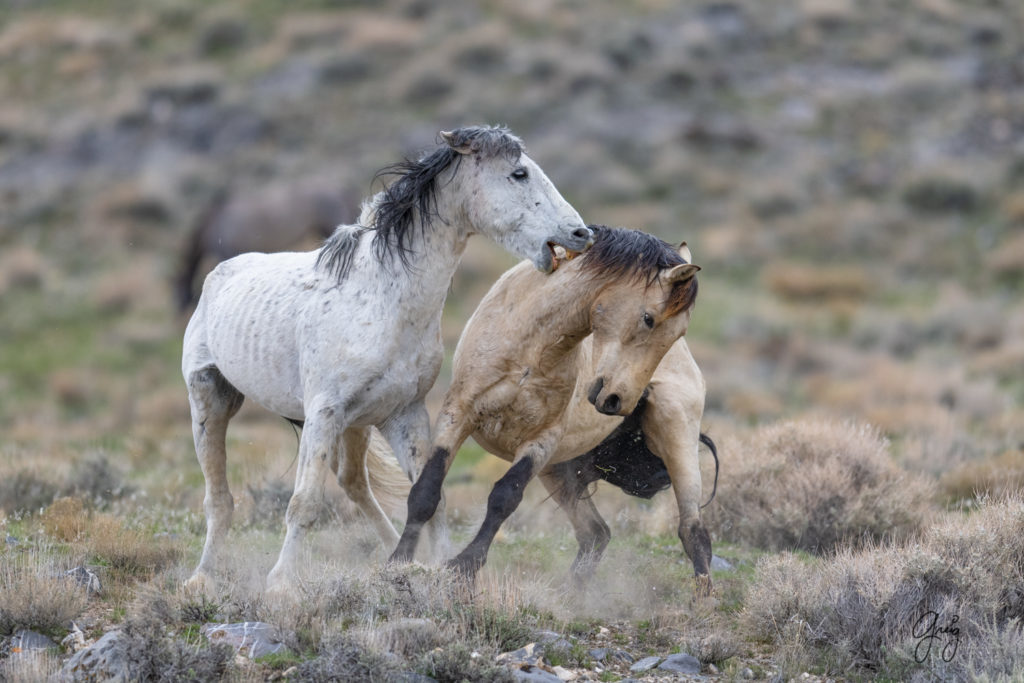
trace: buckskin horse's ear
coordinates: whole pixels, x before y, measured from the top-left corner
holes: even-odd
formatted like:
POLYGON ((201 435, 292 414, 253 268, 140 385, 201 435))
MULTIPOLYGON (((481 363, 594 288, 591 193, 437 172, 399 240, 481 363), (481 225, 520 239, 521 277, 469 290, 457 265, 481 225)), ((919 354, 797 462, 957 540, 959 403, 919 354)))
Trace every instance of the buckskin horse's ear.
POLYGON ((683 259, 687 263, 692 263, 692 256, 689 248, 686 241, 681 242, 679 247, 678 252, 683 259))
POLYGON ((667 285, 683 282, 693 277, 701 268, 696 265, 687 263, 678 265, 661 274, 661 280, 667 285))
POLYGON ((455 133, 451 131, 441 131, 440 136, 444 141, 447 144, 455 151, 461 154, 469 154, 472 150, 470 145, 465 143, 459 144, 455 133))

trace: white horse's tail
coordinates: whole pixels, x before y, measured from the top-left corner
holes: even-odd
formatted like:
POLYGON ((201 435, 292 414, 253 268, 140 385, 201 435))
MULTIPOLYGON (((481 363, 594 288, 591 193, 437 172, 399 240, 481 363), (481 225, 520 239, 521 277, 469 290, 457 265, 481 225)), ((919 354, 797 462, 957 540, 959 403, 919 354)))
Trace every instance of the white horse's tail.
POLYGON ((387 515, 392 518, 404 520, 407 512, 407 499, 412 484, 398 465, 389 444, 376 429, 372 429, 366 456, 366 464, 371 491, 387 515))

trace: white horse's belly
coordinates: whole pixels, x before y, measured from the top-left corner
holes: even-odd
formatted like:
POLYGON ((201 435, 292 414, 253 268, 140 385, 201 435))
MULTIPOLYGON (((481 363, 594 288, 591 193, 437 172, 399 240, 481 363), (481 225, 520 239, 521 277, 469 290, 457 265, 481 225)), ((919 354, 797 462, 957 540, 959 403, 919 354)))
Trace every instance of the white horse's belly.
POLYGON ((355 425, 378 425, 395 411, 424 396, 436 378, 443 358, 438 319, 408 329, 395 327, 403 320, 391 320, 375 306, 365 306, 366 299, 375 293, 364 291, 367 283, 351 280, 340 285, 321 281, 313 266, 315 252, 277 255, 246 254, 223 263, 211 276, 204 291, 203 309, 206 348, 210 359, 230 383, 244 395, 279 415, 304 420, 306 411, 325 404, 343 409, 347 423, 355 425))
POLYGON ((296 419, 303 419, 303 396, 295 329, 295 317, 301 308, 302 295, 313 285, 308 276, 302 276, 302 269, 312 270, 312 254, 289 254, 284 258, 271 260, 261 254, 246 254, 226 262, 213 274, 204 291, 204 310, 207 347, 214 363, 225 378, 242 393, 273 412, 296 419))

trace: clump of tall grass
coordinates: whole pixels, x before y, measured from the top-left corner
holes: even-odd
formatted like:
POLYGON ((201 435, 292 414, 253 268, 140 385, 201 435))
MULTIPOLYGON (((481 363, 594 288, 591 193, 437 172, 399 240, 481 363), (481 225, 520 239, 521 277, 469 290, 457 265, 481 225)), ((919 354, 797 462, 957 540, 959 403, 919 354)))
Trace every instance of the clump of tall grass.
POLYGON ((895 546, 878 545, 858 551, 844 549, 832 558, 808 562, 790 554, 766 558, 758 565, 756 578, 746 597, 743 617, 755 637, 775 644, 785 674, 796 674, 813 664, 830 672, 908 680, 957 680, 1022 676, 1024 670, 1024 501, 1019 495, 988 503, 970 517, 952 515, 929 530, 919 541, 895 546))
POLYGON ((774 550, 800 549, 816 553, 828 553, 845 541, 858 545, 885 539, 904 539, 916 533, 932 511, 933 487, 924 479, 901 470, 889 455, 888 444, 871 426, 815 420, 787 422, 760 428, 745 442, 733 448, 733 456, 723 464, 722 478, 714 505, 704 511, 706 523, 718 538, 774 550))
POLYGON ((29 629, 44 632, 51 632, 65 627, 66 623, 79 617, 86 610, 87 596, 85 591, 64 575, 66 569, 53 560, 49 548, 39 548, 28 552, 12 552, 0 554, 0 634, 8 635, 19 629, 29 629))
POLYGON ((114 516, 89 510, 80 498, 66 497, 58 499, 45 509, 41 517, 44 530, 54 540, 71 543, 73 547, 91 563, 105 566, 108 572, 118 578, 145 578, 171 566, 180 556, 181 552, 178 542, 166 537, 156 537, 143 530, 130 527, 114 516))

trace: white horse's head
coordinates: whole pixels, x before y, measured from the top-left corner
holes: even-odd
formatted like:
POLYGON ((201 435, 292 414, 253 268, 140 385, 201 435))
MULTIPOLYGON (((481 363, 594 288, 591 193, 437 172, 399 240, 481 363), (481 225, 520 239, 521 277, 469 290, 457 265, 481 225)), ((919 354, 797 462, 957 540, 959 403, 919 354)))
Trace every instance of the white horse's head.
POLYGON ((565 200, 538 165, 525 154, 521 140, 504 128, 470 127, 440 134, 449 148, 462 158, 455 158, 453 181, 459 185, 464 214, 473 231, 486 235, 517 256, 531 260, 537 269, 546 273, 557 267, 556 246, 561 246, 570 252, 582 252, 593 243, 593 234, 576 210, 565 200))
POLYGON ((408 160, 383 168, 377 177, 393 176, 397 179, 365 205, 357 229, 336 231, 324 246, 317 261, 343 279, 353 261, 354 248, 363 234, 372 231, 374 250, 382 262, 395 257, 407 266, 416 250, 415 239, 429 231, 435 220, 446 225, 456 224, 464 236, 482 233, 519 257, 531 260, 539 271, 549 273, 559 265, 555 250, 559 245, 572 254, 586 250, 593 242, 593 234, 573 207, 566 202, 540 168, 524 153, 522 141, 503 127, 469 127, 441 133, 444 145, 415 161, 408 160))

